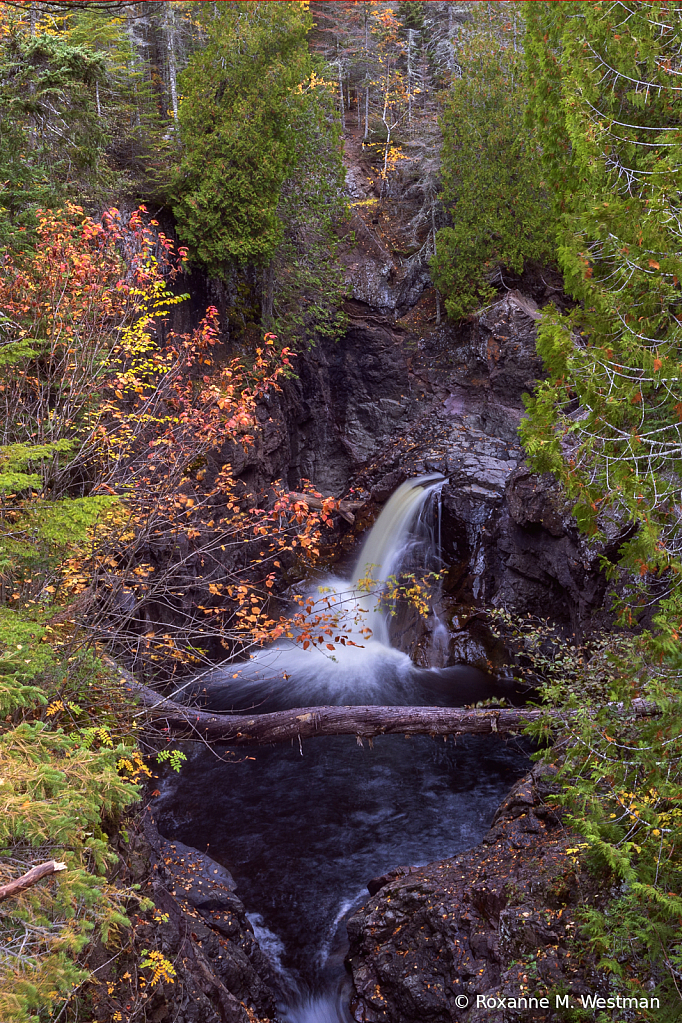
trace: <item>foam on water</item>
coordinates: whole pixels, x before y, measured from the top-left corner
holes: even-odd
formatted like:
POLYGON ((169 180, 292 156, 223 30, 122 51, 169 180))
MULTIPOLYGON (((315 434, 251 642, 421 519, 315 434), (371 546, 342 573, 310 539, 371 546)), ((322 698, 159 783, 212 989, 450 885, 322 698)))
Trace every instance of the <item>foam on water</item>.
POLYGON ((226 711, 253 707, 261 710, 272 705, 375 704, 407 703, 414 688, 411 676, 413 664, 407 655, 391 646, 386 614, 381 602, 381 595, 389 579, 396 575, 414 545, 412 527, 431 496, 442 489, 444 478, 436 474, 408 480, 393 494, 364 542, 352 576, 348 581, 329 575, 304 591, 312 606, 308 617, 325 616, 341 640, 330 652, 324 644, 312 644, 306 648, 294 640, 282 640, 257 652, 247 661, 235 662, 206 673, 200 682, 207 692, 211 708, 226 711))
POLYGON ((285 1023, 354 1023, 344 1000, 342 991, 340 991, 334 995, 328 994, 310 997, 294 1005, 284 1008, 281 1018, 285 1023))

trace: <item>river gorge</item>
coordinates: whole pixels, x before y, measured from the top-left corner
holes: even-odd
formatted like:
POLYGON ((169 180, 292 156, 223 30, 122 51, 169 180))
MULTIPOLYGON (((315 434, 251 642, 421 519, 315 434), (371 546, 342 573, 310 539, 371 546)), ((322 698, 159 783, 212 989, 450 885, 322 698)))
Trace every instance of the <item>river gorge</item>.
MULTIPOLYGON (((606 583, 596 551, 580 536, 551 477, 534 477, 525 467, 517 433, 525 394, 541 370, 534 350, 538 305, 557 293, 556 281, 535 272, 466 323, 437 325, 427 317, 434 292, 420 269, 385 275, 367 228, 348 259, 357 295, 347 303, 348 327, 342 340, 298 354, 295 378, 262 405, 262 432, 251 449, 229 448, 210 454, 209 472, 230 460, 252 501, 271 480, 283 476, 294 489, 306 477, 323 493, 352 493, 362 508, 329 570, 295 585, 349 642, 329 653, 282 640, 244 660, 218 664, 183 687, 215 711, 255 713, 326 704, 461 706, 498 699, 521 704, 528 695, 514 679, 507 650, 479 620, 476 607, 497 606, 552 619, 570 636, 599 614, 606 583), (395 615, 377 600, 387 581, 402 573, 437 574, 425 616, 400 606, 395 615)), ((342 736, 236 751, 193 748, 179 775, 165 774, 152 804, 159 864, 168 861, 166 887, 231 947, 225 985, 234 996, 227 1018, 242 1021, 245 1004, 260 1016, 295 1023, 410 1022, 478 1019, 457 1009, 458 992, 498 989, 506 966, 497 935, 507 879, 497 877, 495 897, 450 890, 443 921, 472 903, 458 934, 468 953, 460 962, 432 919, 401 952, 397 936, 370 951, 378 918, 382 935, 404 893, 396 936, 420 917, 410 902, 415 886, 430 905, 434 881, 462 861, 473 886, 487 860, 515 865, 518 892, 515 919, 545 910, 551 896, 531 882, 535 873, 563 879, 562 837, 544 800, 548 783, 529 774, 529 741, 475 736, 451 738, 380 736, 371 743, 342 736), (201 877, 220 872, 210 898, 178 881, 190 859, 201 877)), ((527 927, 525 941, 537 944, 537 934, 527 927)), ((227 953, 215 950, 212 969, 227 953)))
MULTIPOLYGON (((209 751, 195 752, 177 780, 167 781, 155 806, 158 825, 165 837, 208 851, 233 874, 259 943, 274 968, 281 1019, 293 1022, 348 1020, 349 983, 343 967, 346 919, 366 899, 368 879, 384 874, 398 862, 418 865, 452 855, 477 843, 510 785, 527 767, 524 742, 490 742, 480 737, 451 740, 383 736, 366 746, 349 737, 319 739, 277 748, 252 751, 238 763, 224 762, 209 751)), ((316 580, 313 596, 335 610, 347 644, 328 654, 313 646, 306 650, 291 640, 263 650, 244 664, 232 663, 207 674, 202 681, 209 707, 222 710, 279 710, 289 707, 328 704, 462 705, 495 696, 514 696, 511 684, 496 683, 474 667, 416 668, 408 656, 390 643, 391 616, 374 605, 389 578, 420 562, 440 563, 436 525, 443 477, 425 476, 403 483, 389 500, 364 544, 351 580, 329 577, 316 580)))

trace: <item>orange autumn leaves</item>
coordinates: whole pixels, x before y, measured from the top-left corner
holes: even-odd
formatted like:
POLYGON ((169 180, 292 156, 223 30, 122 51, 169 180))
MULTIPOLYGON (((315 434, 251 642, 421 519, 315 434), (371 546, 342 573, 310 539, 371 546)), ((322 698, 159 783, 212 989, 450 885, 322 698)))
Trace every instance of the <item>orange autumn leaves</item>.
POLYGON ((34 570, 28 590, 17 583, 16 593, 43 592, 59 603, 88 598, 73 614, 75 625, 86 625, 92 639, 157 664, 196 660, 215 638, 227 647, 268 641, 282 634, 282 619, 268 614, 269 599, 283 566, 278 557, 287 552, 313 562, 319 553, 321 529, 330 522, 335 502, 326 498, 317 512, 277 487, 262 495, 248 493, 233 466, 241 453, 256 449, 264 428, 264 398, 280 390, 282 375, 293 368, 286 348, 277 351, 275 335, 268 335, 248 361, 216 355, 221 341, 218 311, 210 306, 198 326, 183 334, 169 328, 169 318, 186 296, 178 293, 185 257, 140 209, 128 217, 112 209, 98 223, 73 206, 41 214, 36 251, 15 259, 6 255, 0 269, 0 312, 4 313, 0 404, 4 403, 5 443, 41 453, 42 490, 5 494, 3 515, 22 522, 59 502, 67 507, 77 486, 81 501, 106 500, 102 516, 91 515, 83 536, 65 535, 58 543, 49 581, 34 570))

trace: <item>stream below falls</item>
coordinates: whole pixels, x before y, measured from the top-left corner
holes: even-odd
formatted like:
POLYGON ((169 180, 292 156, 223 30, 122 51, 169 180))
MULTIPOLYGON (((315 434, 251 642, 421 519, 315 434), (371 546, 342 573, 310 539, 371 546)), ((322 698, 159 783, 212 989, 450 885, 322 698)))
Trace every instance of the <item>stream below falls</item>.
MULTIPOLYGON (((195 751, 177 777, 167 778, 155 803, 158 828, 165 836, 204 851, 231 870, 255 932, 278 977, 280 1018, 288 1023, 349 1023, 350 982, 343 961, 347 946, 345 920, 367 897, 367 881, 398 865, 422 865, 477 845, 512 783, 528 769, 528 747, 524 741, 478 736, 450 738, 383 736, 361 746, 353 736, 337 736, 278 746, 252 748, 222 757, 202 748, 195 751)), ((509 683, 497 682, 474 668, 462 665, 419 669, 391 641, 390 614, 375 599, 392 577, 407 570, 439 569, 438 500, 442 479, 434 476, 408 480, 392 496, 364 543, 352 579, 319 579, 309 592, 322 608, 334 608, 335 628, 349 640, 329 657, 315 647, 280 641, 245 662, 219 666, 199 681, 211 707, 225 711, 253 708, 261 712, 300 706, 382 704, 461 706, 497 695, 515 699, 509 683)))

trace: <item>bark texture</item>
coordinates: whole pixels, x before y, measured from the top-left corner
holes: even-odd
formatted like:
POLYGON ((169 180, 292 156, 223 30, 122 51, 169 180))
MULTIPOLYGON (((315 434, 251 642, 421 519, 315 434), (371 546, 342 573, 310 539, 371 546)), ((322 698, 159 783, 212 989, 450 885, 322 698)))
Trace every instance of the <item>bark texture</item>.
POLYGON ((50 860, 36 866, 20 877, 4 885, 0 886, 0 901, 18 895, 25 890, 31 887, 44 878, 67 869, 66 864, 54 860, 50 860))
MULTIPOLYGON (((181 705, 162 696, 134 680, 133 676, 110 659, 104 658, 110 667, 115 667, 124 682, 124 687, 144 704, 156 726, 180 738, 196 737, 206 741, 234 746, 267 744, 323 736, 350 734, 366 740, 382 734, 428 735, 493 734, 518 733, 528 724, 546 715, 549 711, 532 708, 499 708, 481 709, 411 706, 323 706, 296 708, 264 714, 219 714, 181 705)), ((648 716, 656 712, 655 704, 642 700, 634 700, 630 708, 618 705, 619 712, 637 717, 648 716)), ((555 711, 548 714, 559 724, 572 713, 555 711)))

